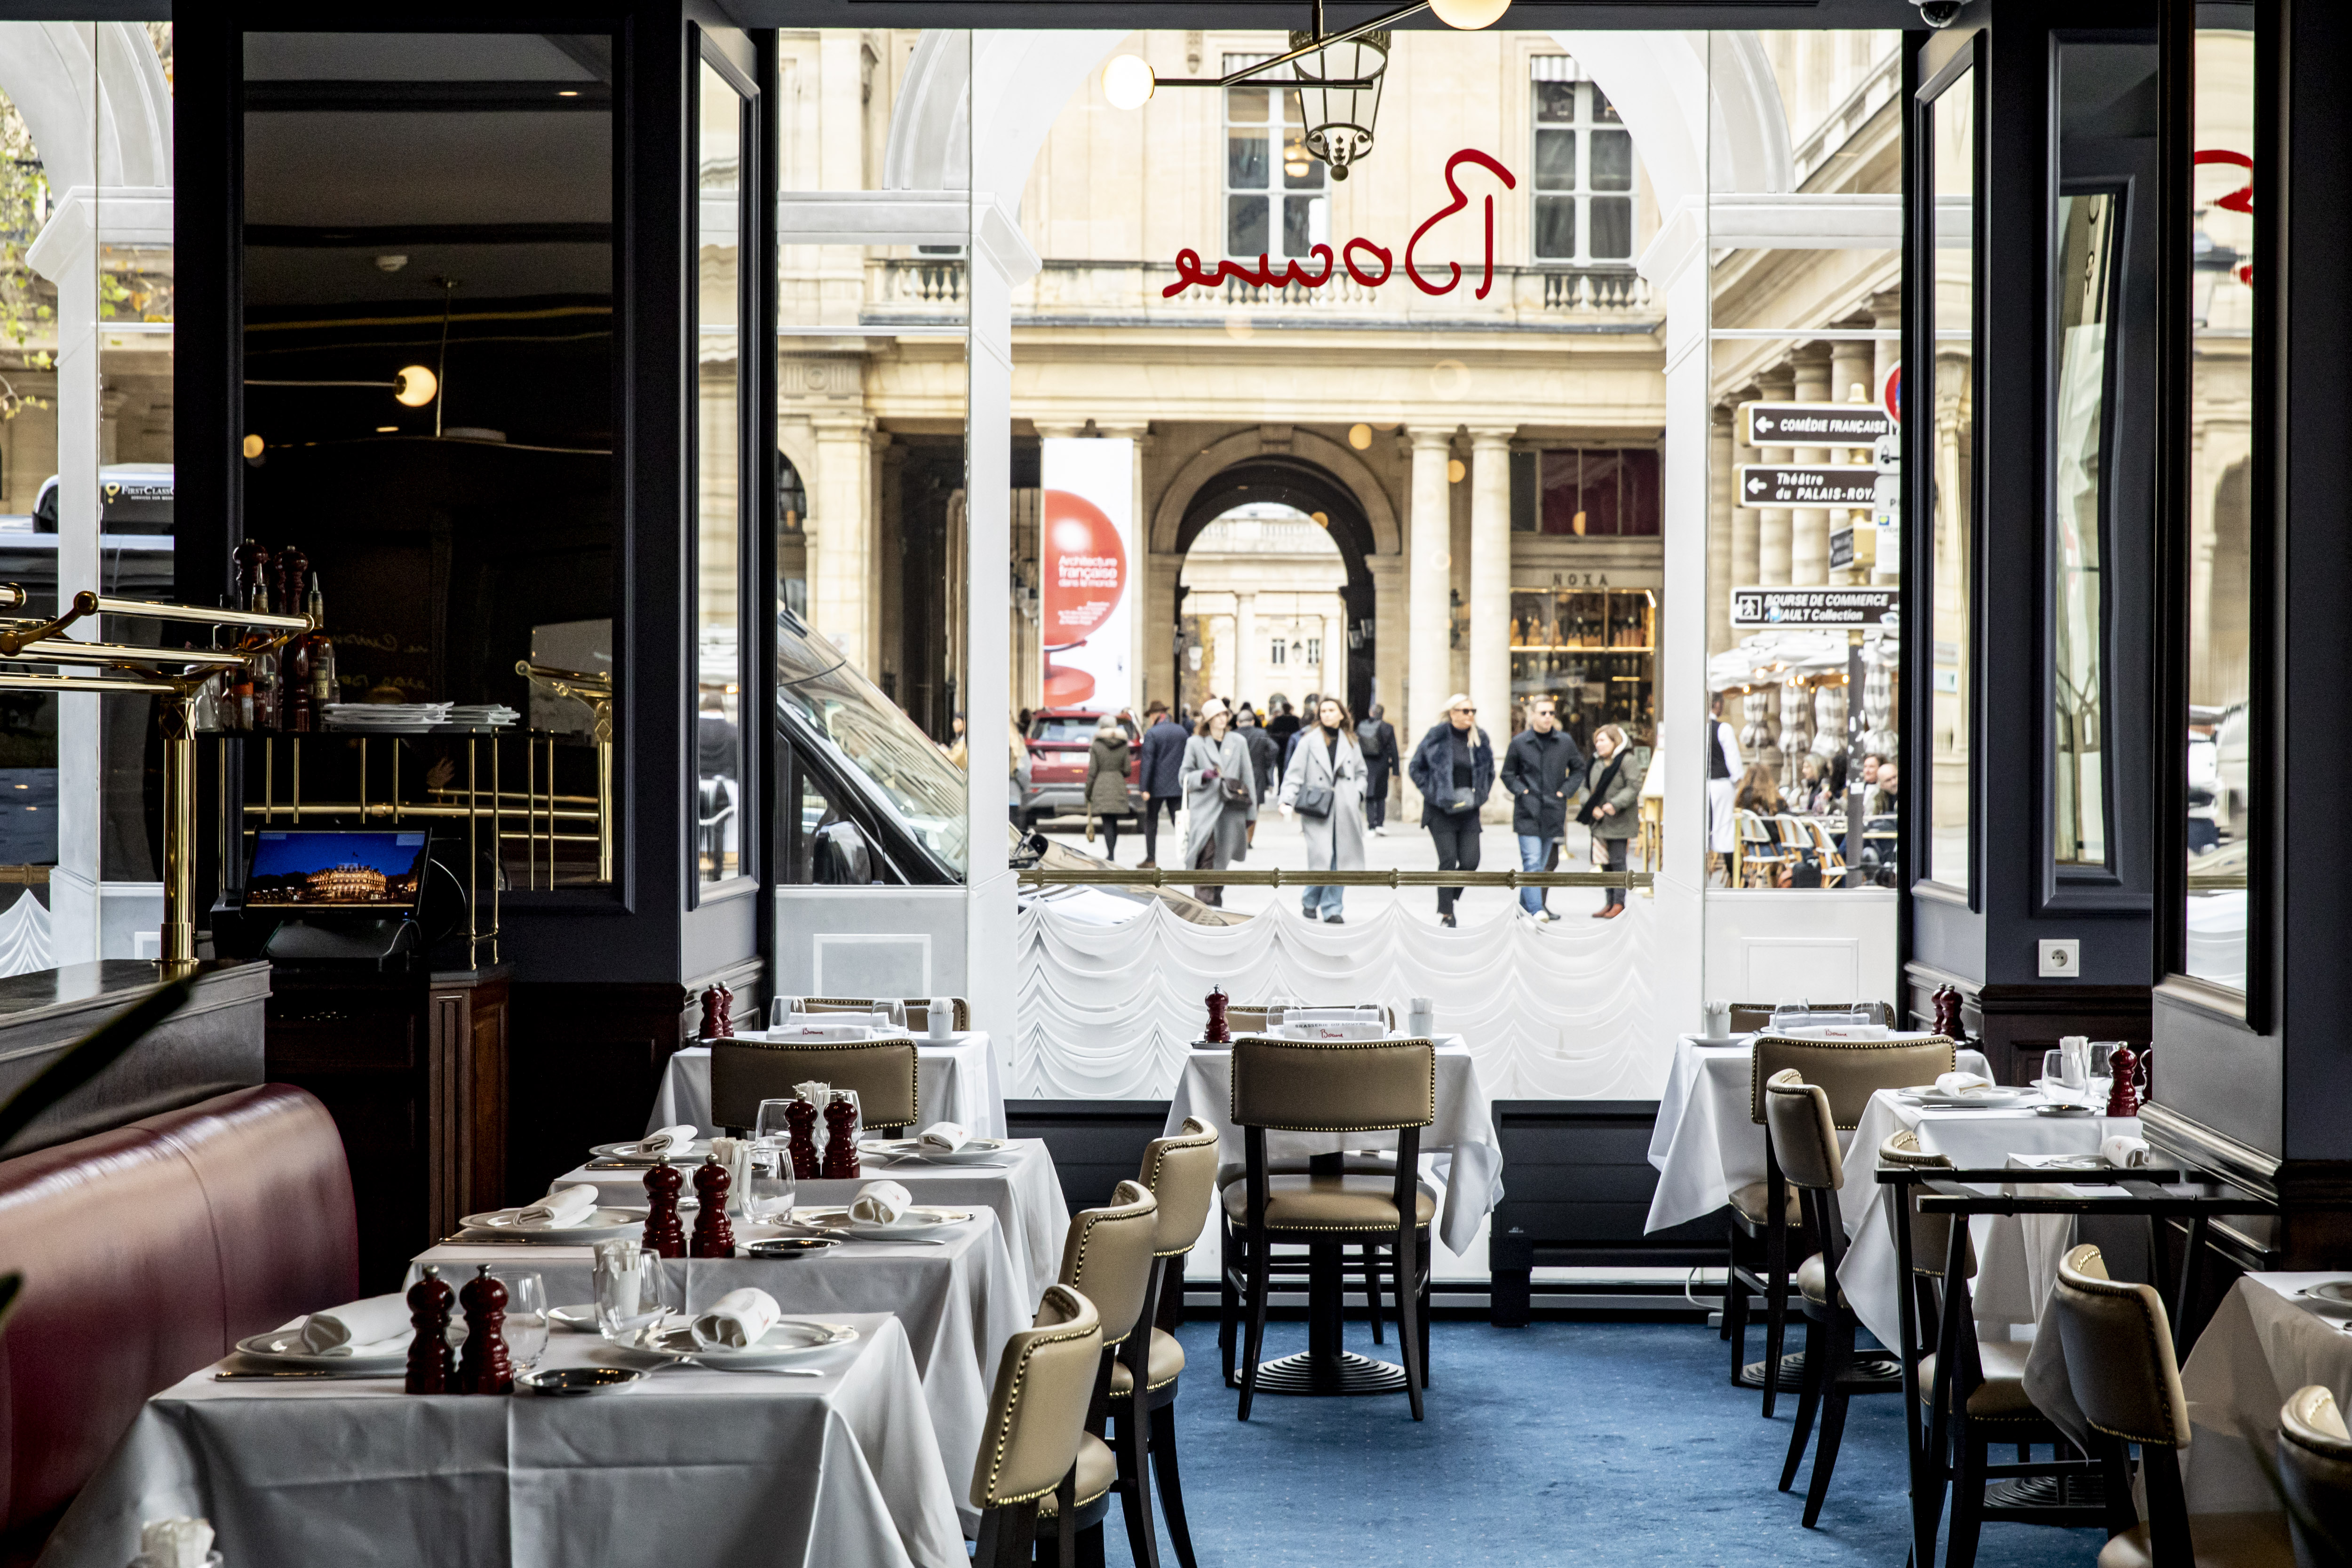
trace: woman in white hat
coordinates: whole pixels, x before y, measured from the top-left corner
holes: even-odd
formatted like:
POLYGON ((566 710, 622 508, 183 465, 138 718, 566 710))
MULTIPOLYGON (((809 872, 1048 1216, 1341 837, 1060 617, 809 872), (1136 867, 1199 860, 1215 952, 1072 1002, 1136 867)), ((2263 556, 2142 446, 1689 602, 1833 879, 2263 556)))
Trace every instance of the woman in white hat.
MULTIPOLYGON (((1194 734, 1186 742, 1180 773, 1188 819, 1187 864, 1196 869, 1222 869, 1245 858, 1249 825, 1257 816, 1257 793, 1248 746, 1231 728, 1231 711, 1222 699, 1212 697, 1204 704, 1194 734)), ((1202 901, 1222 906, 1222 888, 1195 889, 1202 901)))

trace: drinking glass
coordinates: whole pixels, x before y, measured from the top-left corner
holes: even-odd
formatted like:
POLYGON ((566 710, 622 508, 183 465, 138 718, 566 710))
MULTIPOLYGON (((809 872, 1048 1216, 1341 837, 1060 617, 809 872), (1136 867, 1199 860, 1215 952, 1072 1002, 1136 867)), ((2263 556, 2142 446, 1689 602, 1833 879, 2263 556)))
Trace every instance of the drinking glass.
POLYGON ((762 1099, 758 1109, 753 1131, 755 1142, 763 1144, 773 1143, 782 1147, 789 1143, 790 1128, 787 1111, 789 1107, 798 1102, 796 1098, 762 1099))
POLYGON ((491 1275, 505 1286, 509 1298, 504 1322, 504 1335, 511 1364, 518 1374, 534 1370, 546 1352, 550 1330, 542 1276, 534 1271, 494 1268, 491 1275))
POLYGON ((908 1016, 906 1005, 902 999, 887 999, 877 1003, 877 1011, 885 1016, 884 1020, 889 1029, 903 1032, 908 1028, 908 1016))
POLYGON ((609 1342, 632 1343, 646 1330, 659 1324, 671 1306, 669 1284, 660 1258, 634 1243, 607 1243, 599 1245, 592 1269, 595 1299, 594 1306, 599 1333, 609 1342))
POLYGON ((745 1184, 745 1205, 748 1215, 755 1223, 769 1225, 789 1224, 796 1194, 796 1177, 788 1149, 780 1143, 760 1143, 749 1151, 749 1165, 745 1184))
POLYGON ((772 999, 769 1011, 769 1029, 772 1032, 786 1028, 793 1015, 801 1009, 801 998, 779 995, 772 999))
POLYGON ((2042 1085, 2045 1089, 2063 1086, 2063 1050, 2053 1047, 2044 1051, 2042 1074, 2042 1085))
POLYGON ((2089 1077, 2099 1079, 2112 1079, 2111 1059, 2114 1052, 2123 1042, 2107 1041, 2089 1044, 2089 1077))

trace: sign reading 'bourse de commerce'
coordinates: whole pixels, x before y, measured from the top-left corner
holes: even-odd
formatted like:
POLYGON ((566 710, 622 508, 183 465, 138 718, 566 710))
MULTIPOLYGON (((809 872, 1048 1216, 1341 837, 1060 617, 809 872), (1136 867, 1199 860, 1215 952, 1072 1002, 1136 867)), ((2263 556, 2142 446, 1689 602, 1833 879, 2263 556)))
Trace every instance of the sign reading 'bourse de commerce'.
POLYGON ((1851 586, 1747 586, 1733 589, 1730 600, 1731 624, 1740 627, 1893 627, 1899 624, 1900 587, 1896 585, 1858 585, 1851 586))
POLYGON ((1876 500, 1878 470, 1867 466, 1804 466, 1750 464, 1738 468, 1738 505, 1754 508, 1870 508, 1876 500))
POLYGON ((1896 423, 1884 407, 1866 404, 1822 404, 1753 402, 1739 405, 1741 442, 1755 447, 1865 447, 1896 431, 1896 423))

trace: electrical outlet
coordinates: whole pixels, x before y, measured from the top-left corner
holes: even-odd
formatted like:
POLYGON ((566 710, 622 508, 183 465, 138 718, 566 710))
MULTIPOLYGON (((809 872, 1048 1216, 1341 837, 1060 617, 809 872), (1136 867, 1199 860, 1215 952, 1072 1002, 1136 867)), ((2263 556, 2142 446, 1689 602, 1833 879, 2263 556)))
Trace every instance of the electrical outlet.
POLYGON ((2079 939, 2043 939, 2039 942, 2039 975, 2044 978, 2074 978, 2078 976, 2080 963, 2079 939))

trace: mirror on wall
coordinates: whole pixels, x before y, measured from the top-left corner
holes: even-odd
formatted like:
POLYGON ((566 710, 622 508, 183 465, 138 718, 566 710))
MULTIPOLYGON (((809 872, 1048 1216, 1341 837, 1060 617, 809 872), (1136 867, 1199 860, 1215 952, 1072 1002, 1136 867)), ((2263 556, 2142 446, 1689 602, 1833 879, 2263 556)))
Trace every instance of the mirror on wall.
POLYGON ((730 77, 705 58, 698 69, 696 288, 696 349, 695 710, 697 801, 693 865, 697 880, 711 883, 746 873, 750 821, 741 708, 745 672, 743 598, 750 575, 742 569, 748 496, 744 463, 744 363, 739 348, 744 273, 738 262, 748 170, 744 157, 750 103, 730 77))
POLYGON ((1927 759, 1923 779, 1926 816, 1924 879, 1965 891, 1971 888, 1973 836, 1974 542, 1976 502, 1974 336, 1976 285, 1977 80, 1973 67, 1955 74, 1927 106, 1925 115, 1937 237, 1924 311, 1935 350, 1916 408, 1927 417, 1924 458, 1929 532, 1924 564, 1930 634, 1927 759))

